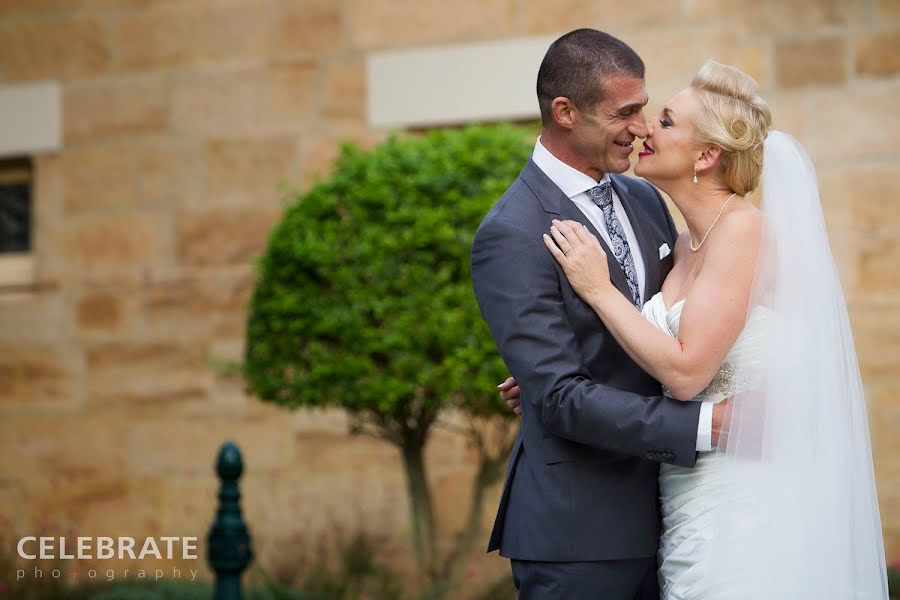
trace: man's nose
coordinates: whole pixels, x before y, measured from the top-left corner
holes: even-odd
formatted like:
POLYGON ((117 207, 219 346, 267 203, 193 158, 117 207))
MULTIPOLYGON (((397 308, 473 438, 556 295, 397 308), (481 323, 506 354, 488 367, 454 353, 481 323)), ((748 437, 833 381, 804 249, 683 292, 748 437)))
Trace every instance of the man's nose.
POLYGON ((646 138, 648 135, 648 131, 649 127, 647 122, 642 113, 640 113, 632 122, 629 127, 630 133, 640 138, 646 138))

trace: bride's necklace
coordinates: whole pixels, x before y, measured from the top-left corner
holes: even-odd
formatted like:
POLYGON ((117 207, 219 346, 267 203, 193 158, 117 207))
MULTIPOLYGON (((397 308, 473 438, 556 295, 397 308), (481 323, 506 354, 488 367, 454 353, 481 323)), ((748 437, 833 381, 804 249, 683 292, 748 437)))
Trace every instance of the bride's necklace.
POLYGON ((725 201, 712 224, 700 241, 698 245, 694 247, 693 239, 691 238, 690 247, 693 252, 697 252, 702 246, 708 236, 719 220, 725 209, 729 203, 737 193, 735 192, 725 201))

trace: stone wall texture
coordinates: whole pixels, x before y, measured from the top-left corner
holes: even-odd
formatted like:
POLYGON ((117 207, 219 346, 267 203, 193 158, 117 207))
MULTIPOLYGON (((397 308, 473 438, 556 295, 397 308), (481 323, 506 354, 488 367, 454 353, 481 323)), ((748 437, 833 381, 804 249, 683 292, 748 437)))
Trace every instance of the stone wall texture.
MULTIPOLYGON (((341 412, 289 413, 245 396, 241 382, 212 368, 218 362, 241 359, 246 302, 252 287, 252 266, 291 189, 304 189, 327 172, 343 138, 371 147, 388 133, 366 126, 364 60, 368 51, 551 34, 583 26, 602 28, 630 42, 646 60, 652 111, 684 85, 707 57, 739 66, 757 78, 773 108, 777 127, 792 133, 808 147, 818 170, 825 211, 850 310, 867 396, 888 558, 900 559, 900 132, 900 2, 893 0, 643 0, 635 2, 535 0, 0 0, 0 76, 6 84, 53 78, 63 86, 63 148, 59 153, 35 157, 35 249, 39 281, 33 290, 0 295, 0 514, 17 534, 130 535, 204 535, 213 513, 216 486, 211 465, 220 442, 233 438, 246 453, 245 509, 262 560, 283 554, 284 545, 334 527, 368 526, 389 534, 385 556, 407 554, 408 510, 399 454, 385 442, 349 435, 341 412)), ((442 525, 448 537, 461 524, 475 456, 454 434, 438 432, 427 450, 442 525)), ((473 587, 507 573, 507 561, 473 547, 468 575, 473 587)), ((483 521, 486 540, 499 492, 496 486, 488 499, 483 521)))

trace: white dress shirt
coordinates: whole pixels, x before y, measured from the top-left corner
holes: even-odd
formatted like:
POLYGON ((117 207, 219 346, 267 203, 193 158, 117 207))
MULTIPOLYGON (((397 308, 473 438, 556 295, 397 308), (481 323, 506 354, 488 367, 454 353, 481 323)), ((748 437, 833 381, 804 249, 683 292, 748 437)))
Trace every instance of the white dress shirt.
MULTIPOLYGON (((538 137, 532 157, 534 162, 567 197, 571 199, 602 236, 607 245, 611 247, 611 241, 609 237, 603 212, 590 198, 586 192, 592 188, 609 179, 608 173, 598 182, 584 173, 561 161, 545 148, 538 137)), ((643 254, 627 215, 615 190, 611 186, 614 211, 624 231, 634 262, 642 304, 646 300, 645 281, 646 268, 643 259, 643 254)), ((713 402, 703 402, 701 406, 696 451, 711 451, 712 412, 713 402)))
MULTIPOLYGON (((538 138, 532 158, 534 162, 576 205, 594 226, 603 238, 608 247, 612 247, 603 212, 592 200, 587 192, 604 181, 609 182, 609 175, 605 175, 599 182, 584 173, 559 160, 546 149, 538 138)), ((614 188, 611 186, 613 206, 616 215, 623 228, 633 259, 639 288, 641 305, 645 300, 645 274, 646 270, 641 249, 623 206, 614 188)))

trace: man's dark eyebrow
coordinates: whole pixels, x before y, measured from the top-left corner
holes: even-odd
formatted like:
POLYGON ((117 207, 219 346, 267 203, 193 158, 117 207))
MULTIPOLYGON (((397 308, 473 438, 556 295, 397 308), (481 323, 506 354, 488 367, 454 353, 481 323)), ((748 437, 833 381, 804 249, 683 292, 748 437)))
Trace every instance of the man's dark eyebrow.
POLYGON ((649 98, 639 103, 632 103, 624 106, 620 108, 618 112, 625 112, 638 109, 641 109, 647 105, 649 101, 649 98))

